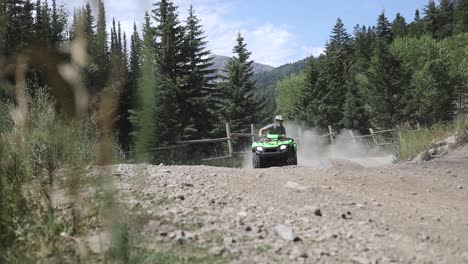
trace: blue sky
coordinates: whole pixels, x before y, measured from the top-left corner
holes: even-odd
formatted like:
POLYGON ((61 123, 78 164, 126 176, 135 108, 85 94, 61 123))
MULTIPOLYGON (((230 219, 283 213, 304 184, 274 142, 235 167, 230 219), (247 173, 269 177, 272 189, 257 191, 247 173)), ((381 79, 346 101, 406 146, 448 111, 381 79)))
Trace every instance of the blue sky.
MULTIPOLYGON (((322 52, 326 42, 329 38, 331 30, 339 16, 351 34, 355 24, 366 25, 374 25, 379 14, 384 10, 391 21, 399 11, 409 22, 413 20, 415 10, 423 8, 429 0, 288 0, 191 0, 175 0, 174 2, 179 6, 180 20, 184 21, 189 5, 193 4, 197 14, 202 21, 209 42, 208 47, 214 54, 230 56, 232 48, 235 43, 236 32, 241 32, 244 36, 252 54, 252 58, 258 62, 276 66, 295 61, 311 55, 317 56, 322 52)), ((130 33, 134 20, 141 27, 145 10, 149 10, 154 0, 104 0, 109 22, 113 16, 122 22, 123 28, 130 33)), ((70 11, 75 6, 83 4, 86 0, 64 1, 70 11)))

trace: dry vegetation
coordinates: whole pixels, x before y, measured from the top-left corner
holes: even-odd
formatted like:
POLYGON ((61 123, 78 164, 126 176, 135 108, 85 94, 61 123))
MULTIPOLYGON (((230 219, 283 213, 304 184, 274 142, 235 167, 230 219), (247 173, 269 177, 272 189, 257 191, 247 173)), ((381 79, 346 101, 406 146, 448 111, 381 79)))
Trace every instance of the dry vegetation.
POLYGON ((466 144, 468 141, 468 119, 467 117, 461 118, 454 123, 448 124, 441 124, 419 130, 400 131, 397 149, 397 156, 400 161, 404 161, 417 155, 430 148, 435 143, 451 136, 456 136, 457 144, 466 144))

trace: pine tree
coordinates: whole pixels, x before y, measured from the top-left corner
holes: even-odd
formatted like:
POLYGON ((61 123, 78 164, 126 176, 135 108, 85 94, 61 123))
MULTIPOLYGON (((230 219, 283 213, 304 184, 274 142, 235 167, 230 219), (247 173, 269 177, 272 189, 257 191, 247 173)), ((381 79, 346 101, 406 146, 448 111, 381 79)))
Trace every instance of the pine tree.
POLYGON ((317 117, 319 116, 319 112, 320 98, 325 95, 323 93, 324 91, 319 89, 317 84, 319 75, 319 62, 314 60, 310 60, 307 68, 305 71, 305 84, 304 88, 299 95, 299 105, 297 106, 296 115, 297 120, 305 122, 305 124, 312 127, 316 127, 318 122, 317 117))
MULTIPOLYGON (((34 8, 33 4, 29 1, 25 1, 23 2, 24 4, 22 10, 20 20, 17 22, 20 22, 20 26, 21 30, 20 30, 22 37, 22 39, 20 43, 24 43, 28 48, 32 48, 29 46, 32 44, 34 35, 33 33, 34 25, 34 21, 32 13, 33 13, 34 9, 34 8)), ((11 29, 14 30, 17 35, 18 33, 17 29, 11 29)), ((21 49, 21 45, 19 45, 20 47, 21 49)))
POLYGON ((82 12, 82 17, 78 19, 81 19, 83 24, 83 30, 86 37, 88 41, 88 53, 92 54, 93 50, 95 46, 95 20, 92 14, 92 10, 89 1, 85 6, 82 12))
POLYGON ((113 57, 119 57, 121 56, 123 52, 122 37, 121 26, 120 21, 117 21, 117 24, 114 17, 112 21, 111 34, 111 42, 110 51, 111 59, 113 59, 113 57))
POLYGON ((424 28, 423 23, 421 19, 419 10, 417 9, 415 12, 415 14, 414 21, 409 24, 408 27, 408 32, 410 36, 415 37, 420 37, 423 33, 424 35, 424 28))
POLYGON ((428 5, 425 6, 424 11, 424 15, 425 15, 423 20, 425 32, 426 30, 431 36, 435 38, 437 37, 440 25, 440 12, 436 5, 435 1, 434 0, 430 0, 428 4, 428 5))
POLYGON ((134 24, 134 29, 133 33, 131 37, 130 50, 129 74, 128 83, 129 83, 131 87, 136 87, 137 83, 137 79, 140 74, 139 75, 141 64, 141 53, 142 45, 141 41, 136 24, 134 24))
POLYGON ((111 34, 111 39, 110 54, 116 54, 116 53, 118 49, 118 43, 117 39, 116 26, 115 19, 114 17, 112 21, 111 34))
MULTIPOLYGON (((136 78, 135 74, 139 74, 134 70, 139 70, 139 62, 133 62, 134 64, 138 63, 137 65, 129 65, 128 60, 127 42, 126 38, 126 34, 124 31, 123 38, 123 52, 121 56, 122 72, 121 76, 122 76, 123 89, 121 92, 119 100, 119 120, 118 124, 119 130, 119 141, 121 145, 124 150, 129 151, 131 147, 132 143, 131 132, 132 134, 133 129, 131 121, 131 110, 135 108, 136 82, 136 78), (133 66, 133 72, 129 72, 132 70, 128 67, 133 66)), ((135 53, 136 46, 133 40, 134 36, 132 36, 132 53, 135 53)), ((139 56, 139 51, 135 54, 131 54, 132 58, 130 59, 135 59, 135 56, 139 56)))
POLYGON ((117 49, 119 53, 122 53, 123 51, 122 38, 122 34, 120 20, 118 23, 117 43, 117 49))
MULTIPOLYGON (((95 20, 92 14, 92 10, 90 5, 88 2, 84 7, 78 8, 76 12, 76 17, 74 17, 74 26, 72 26, 74 32, 73 35, 78 38, 78 34, 83 34, 82 37, 86 39, 86 43, 87 49, 88 54, 93 54, 95 47, 96 39, 95 24, 95 20)), ((89 57, 92 58, 92 56, 89 57)))
POLYGON ((425 29, 436 39, 441 39, 449 37, 452 35, 455 28, 455 23, 454 19, 456 6, 456 0, 440 0, 440 4, 438 7, 433 0, 430 0, 428 4, 424 10, 425 15, 424 20, 425 29))
POLYGON ((131 39, 130 47, 128 76, 124 91, 122 94, 122 101, 125 103, 121 107, 119 116, 122 123, 121 130, 120 128, 121 137, 120 142, 124 150, 129 151, 134 144, 134 137, 132 134, 135 129, 134 122, 132 122, 132 115, 134 115, 137 104, 137 93, 138 81, 141 70, 141 62, 142 42, 139 36, 136 24, 134 24, 134 30, 131 39))
POLYGON ((179 91, 177 94, 178 102, 182 115, 181 123, 183 128, 182 135, 182 139, 197 139, 209 136, 212 126, 214 120, 210 108, 210 94, 214 87, 214 81, 216 78, 216 70, 212 69, 213 61, 211 54, 205 47, 207 43, 199 20, 194 13, 193 7, 191 5, 186 24, 184 38, 183 54, 186 59, 184 70, 184 79, 179 91))
POLYGON ((59 43, 65 40, 65 31, 67 27, 67 15, 63 6, 57 6, 56 0, 52 0, 51 20, 50 25, 49 36, 49 40, 52 46, 56 46, 59 43))
POLYGON ((399 13, 397 13, 395 18, 391 26, 391 32, 394 38, 401 37, 407 35, 407 25, 404 17, 399 13))
POLYGON ((349 72, 349 76, 347 82, 346 100, 343 109, 343 126, 348 129, 356 130, 363 132, 369 128, 369 117, 365 105, 366 101, 364 95, 363 74, 368 71, 368 70, 371 65, 371 60, 376 36, 374 31, 372 28, 366 29, 366 27, 361 28, 357 26, 354 32, 354 43, 353 47, 354 53, 354 59, 349 72))
POLYGON ((44 6, 41 1, 42 0, 37 0, 35 7, 36 13, 34 27, 35 31, 35 35, 34 40, 37 44, 38 45, 42 46, 46 46, 48 45, 48 41, 50 25, 49 8, 46 0, 44 6))
POLYGON ((357 73, 361 73, 367 71, 372 55, 373 50, 373 46, 375 39, 375 33, 372 28, 366 28, 365 26, 361 27, 357 25, 354 30, 354 40, 353 44, 354 58, 352 66, 352 70, 357 73))
MULTIPOLYGON (((124 88, 127 79, 128 69, 128 62, 126 57, 127 49, 124 45, 126 45, 126 40, 124 39, 126 35, 124 31, 124 36, 122 36, 121 25, 119 20, 117 23, 117 29, 116 26, 115 19, 113 19, 113 26, 111 30, 111 38, 110 61, 111 66, 112 64, 114 79, 115 84, 113 85, 116 87, 124 88)), ((119 94, 123 93, 121 89, 116 90, 119 94)))
MULTIPOLYGON (((86 40, 87 52, 89 54, 93 54, 96 49, 95 21, 92 12, 89 2, 85 7, 75 10, 71 32, 72 40, 79 38, 83 38, 86 40)), ((90 60, 86 66, 83 71, 83 76, 84 82, 89 94, 93 97, 97 96, 102 87, 98 87, 93 81, 95 78, 97 66, 93 56, 87 56, 90 60)))
POLYGON ((78 18, 80 15, 81 10, 76 8, 74 8, 72 20, 72 23, 70 27, 69 34, 69 41, 72 41, 77 38, 77 34, 79 34, 79 29, 80 23, 78 20, 78 18))
POLYGON ((416 22, 420 22, 421 18, 420 17, 420 12, 418 8, 415 12, 414 22, 415 21, 416 22))
POLYGON ((409 118, 403 115, 403 110, 406 106, 404 104, 405 92, 410 90, 411 75, 406 71, 400 61, 390 53, 388 46, 384 39, 377 40, 371 66, 367 74, 368 81, 366 90, 367 104, 368 109, 371 120, 371 124, 376 128, 383 129, 393 127, 405 121, 409 118))
MULTIPOLYGON (((49 9, 47 1, 42 2, 41 0, 37 0, 34 6, 35 12, 33 33, 34 35, 32 41, 32 49, 34 49, 33 54, 38 54, 46 50, 49 46, 50 17, 49 13, 49 9)), ((44 86, 46 83, 46 75, 41 73, 46 67, 46 61, 39 61, 35 55, 35 62, 28 67, 27 74, 27 79, 34 79, 36 86, 44 86)), ((36 89, 32 88, 30 93, 34 96, 35 90, 36 89)))
POLYGON ((108 74, 109 70, 109 63, 110 61, 109 56, 108 37, 106 23, 106 18, 105 7, 103 1, 99 0, 98 11, 98 17, 96 33, 96 42, 95 49, 93 53, 97 67, 94 81, 98 93, 103 89, 106 84, 108 74))
POLYGON ((156 58, 162 75, 163 75, 174 81, 180 76, 181 76, 184 59, 182 54, 183 38, 183 28, 178 20, 177 7, 169 0, 162 0, 155 4, 154 3, 155 8, 153 11, 153 18, 156 20, 157 24, 154 30, 157 41, 155 44, 156 46, 156 58))
POLYGON ((337 22, 332 31, 332 35, 330 40, 326 47, 326 55, 318 77, 315 89, 318 89, 322 95, 318 98, 317 105, 313 107, 318 110, 315 117, 315 125, 319 128, 325 128, 329 125, 338 128, 342 128, 343 110, 345 102, 345 97, 347 89, 347 80, 349 75, 349 71, 352 59, 352 41, 351 37, 347 32, 342 21, 338 18, 337 22))
MULTIPOLYGON (((160 74, 155 63, 154 34, 152 30, 148 13, 145 14, 145 23, 143 29, 143 39, 141 57, 142 64, 140 74, 138 80, 136 109, 133 112, 132 121, 135 131, 134 135, 135 139, 135 158, 137 162, 151 162, 154 158, 151 149, 155 147, 160 141, 159 125, 163 122, 158 115, 161 100, 160 93, 160 74)), ((137 40, 135 36, 134 41, 135 46, 137 40)), ((135 51, 132 56, 138 56, 135 51)), ((133 47, 134 51, 138 47, 133 47)), ((131 72, 136 69, 131 68, 131 72)))
POLYGON ((391 29, 391 25, 384 13, 383 11, 379 16, 378 18, 376 30, 377 37, 378 37, 384 40, 388 44, 392 43, 393 39, 393 35, 391 29))
POLYGON ((455 15, 455 28, 457 33, 467 33, 468 31, 468 0, 458 0, 458 4, 456 5, 455 12, 454 17, 455 15))
POLYGON ((348 90, 346 94, 346 100, 344 108, 343 126, 348 129, 355 130, 362 132, 367 132, 369 125, 369 117, 365 105, 366 100, 362 93, 362 89, 357 80, 352 80, 348 82, 348 90))
POLYGON ((219 112, 221 121, 230 123, 232 131, 241 132, 246 132, 250 131, 250 124, 254 124, 259 121, 258 114, 261 106, 254 96, 255 83, 251 79, 253 72, 253 61, 249 60, 251 54, 247 49, 243 38, 239 32, 237 38, 237 44, 233 50, 235 56, 229 60, 223 70, 224 74, 220 86, 223 96, 223 104, 219 112))
POLYGON ((4 50, 6 46, 6 42, 7 22, 7 5, 6 0, 0 0, 0 56, 4 54, 4 50))
POLYGON ((104 86, 105 78, 107 74, 107 70, 109 63, 109 49, 107 40, 108 40, 106 20, 106 12, 103 1, 99 0, 98 18, 96 30, 96 50, 93 56, 95 56, 99 72, 96 81, 102 86, 104 86))
POLYGON ((339 17, 333 29, 332 30, 332 35, 330 39, 330 41, 327 46, 328 50, 326 51, 330 51, 330 50, 334 51, 334 49, 342 49, 346 51, 350 49, 351 40, 351 36, 347 32, 341 19, 339 17))
POLYGON ((34 32, 34 20, 33 16, 34 6, 30 1, 22 0, 11 0, 9 1, 5 1, 5 10, 6 8, 5 19, 6 23, 5 28, 4 51, 5 55, 11 55, 15 53, 29 53, 33 39, 35 35, 34 32))
POLYGON ((120 22, 118 22, 118 33, 115 35, 115 22, 113 23, 112 34, 114 47, 111 47, 110 62, 110 71, 107 89, 107 93, 112 93, 118 100, 116 112, 116 124, 118 139, 122 149, 128 151, 130 147, 129 144, 129 119, 128 121, 129 114, 128 97, 129 97, 127 89, 127 76, 128 72, 126 56, 126 49, 123 49, 120 22))
POLYGON ((128 49, 127 36, 125 30, 123 33, 123 64, 127 70, 126 72, 128 73, 128 49))
POLYGON ((343 118, 342 123, 344 128, 364 132, 369 128, 369 116, 365 106, 366 106, 366 99, 364 95, 365 88, 363 80, 365 78, 364 74, 371 67, 372 61, 371 61, 375 39, 373 31, 367 31, 363 30, 357 34, 355 32, 354 55, 354 61, 349 71, 349 76, 346 83, 346 99, 343 108, 343 118))
POLYGON ((446 38, 452 36, 453 32, 454 32, 455 26, 454 16, 456 5, 457 0, 440 0, 440 3, 438 8, 439 10, 439 28, 436 35, 437 38, 440 39, 446 38))
POLYGON ((181 122, 183 113, 180 112, 177 98, 177 94, 180 89, 180 77, 183 76, 183 68, 185 60, 182 54, 183 48, 183 28, 178 20, 177 7, 170 1, 162 0, 154 5, 153 16, 157 23, 153 30, 156 42, 154 43, 156 54, 156 62, 161 75, 161 103, 159 106, 159 114, 164 117, 164 122, 160 124, 161 128, 159 130, 161 144, 174 144, 180 138, 181 122))

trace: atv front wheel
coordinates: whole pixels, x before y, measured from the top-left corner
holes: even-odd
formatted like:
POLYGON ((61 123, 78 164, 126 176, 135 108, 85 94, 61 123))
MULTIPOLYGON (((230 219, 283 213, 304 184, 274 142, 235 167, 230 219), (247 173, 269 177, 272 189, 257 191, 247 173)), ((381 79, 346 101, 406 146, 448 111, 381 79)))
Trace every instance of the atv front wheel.
POLYGON ((253 168, 262 168, 262 163, 260 157, 254 153, 253 156, 253 168))
POLYGON ((297 165, 297 153, 292 153, 294 154, 290 154, 288 157, 286 162, 287 164, 288 165, 297 165))

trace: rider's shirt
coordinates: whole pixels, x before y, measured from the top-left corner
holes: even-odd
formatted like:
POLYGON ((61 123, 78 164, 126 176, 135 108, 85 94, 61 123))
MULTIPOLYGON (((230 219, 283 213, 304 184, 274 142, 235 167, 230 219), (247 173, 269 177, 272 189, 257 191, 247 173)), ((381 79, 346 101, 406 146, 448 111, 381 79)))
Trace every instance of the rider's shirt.
POLYGON ((285 127, 283 126, 279 126, 275 124, 271 124, 263 128, 263 130, 267 130, 269 135, 270 134, 285 135, 286 133, 285 127))

